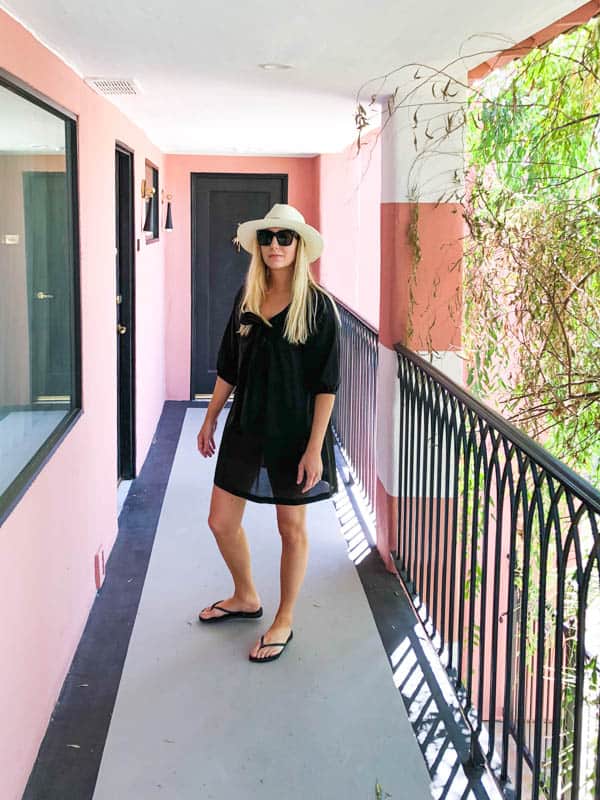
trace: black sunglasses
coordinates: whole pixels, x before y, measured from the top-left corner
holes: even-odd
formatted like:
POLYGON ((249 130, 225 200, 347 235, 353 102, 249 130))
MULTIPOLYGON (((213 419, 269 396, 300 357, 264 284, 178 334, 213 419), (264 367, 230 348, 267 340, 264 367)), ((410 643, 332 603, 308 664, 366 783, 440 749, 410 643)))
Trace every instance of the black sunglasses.
POLYGON ((276 232, 271 231, 267 229, 257 230, 257 238, 259 245, 266 246, 270 245, 274 236, 276 237, 277 241, 280 246, 289 246, 296 239, 300 236, 294 231, 287 229, 280 230, 276 232))

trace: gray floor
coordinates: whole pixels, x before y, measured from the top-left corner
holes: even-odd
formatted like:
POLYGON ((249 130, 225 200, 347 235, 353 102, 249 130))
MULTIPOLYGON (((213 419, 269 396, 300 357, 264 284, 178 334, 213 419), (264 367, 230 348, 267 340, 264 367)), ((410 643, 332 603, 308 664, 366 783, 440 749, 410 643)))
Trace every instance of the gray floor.
POLYGON ((232 582, 206 523, 215 461, 201 458, 196 448, 196 435, 203 421, 204 409, 188 409, 161 513, 152 555, 95 790, 94 800, 145 800, 154 796, 178 800, 252 800, 258 798, 371 800, 418 800, 430 797, 429 778, 365 596, 339 525, 335 502, 321 502, 308 506, 308 526, 311 543, 309 566, 296 611, 293 641, 279 661, 255 665, 246 658, 251 645, 269 625, 278 603, 280 543, 273 506, 247 503, 243 524, 250 538, 255 578, 266 612, 262 620, 204 626, 195 621, 198 609, 229 594, 232 582))
POLYGON ((133 480, 121 480, 117 488, 117 518, 121 512, 129 491, 133 483, 133 480))

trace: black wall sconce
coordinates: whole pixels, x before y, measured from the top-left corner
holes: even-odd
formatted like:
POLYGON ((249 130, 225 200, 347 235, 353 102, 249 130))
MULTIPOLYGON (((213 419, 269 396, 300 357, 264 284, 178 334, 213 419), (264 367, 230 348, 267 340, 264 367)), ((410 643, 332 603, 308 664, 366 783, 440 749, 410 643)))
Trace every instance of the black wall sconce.
MULTIPOLYGON (((164 229, 167 230, 173 230, 173 225, 171 205, 172 195, 170 194, 166 194, 166 203, 167 201, 164 229)), ((165 194, 164 189, 161 194, 161 204, 165 203, 165 194)))

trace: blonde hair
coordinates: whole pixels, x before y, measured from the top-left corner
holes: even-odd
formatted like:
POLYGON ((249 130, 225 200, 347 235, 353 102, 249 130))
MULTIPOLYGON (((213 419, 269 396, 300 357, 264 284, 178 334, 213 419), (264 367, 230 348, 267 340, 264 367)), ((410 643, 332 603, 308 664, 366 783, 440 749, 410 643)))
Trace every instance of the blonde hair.
MULTIPOLYGON (((297 247, 292 282, 292 296, 284 328, 284 336, 291 344, 303 344, 314 330, 317 307, 317 291, 330 299, 336 316, 339 322, 340 317, 334 301, 327 291, 316 282, 312 275, 306 253, 304 240, 299 236, 297 247)), ((262 258, 259 245, 255 239, 253 246, 252 256, 245 282, 244 292, 239 313, 249 311, 260 317, 268 326, 272 327, 271 323, 259 312, 268 289, 268 268, 262 258)), ((239 334, 246 337, 252 329, 252 325, 240 325, 239 334)))

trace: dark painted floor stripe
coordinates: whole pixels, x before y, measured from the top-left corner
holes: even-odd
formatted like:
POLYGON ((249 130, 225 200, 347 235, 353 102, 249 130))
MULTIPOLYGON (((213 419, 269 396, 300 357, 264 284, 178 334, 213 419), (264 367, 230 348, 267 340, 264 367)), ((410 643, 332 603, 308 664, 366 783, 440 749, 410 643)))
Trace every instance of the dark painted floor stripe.
POLYGON ((94 602, 84 631, 56 705, 22 800, 88 800, 92 797, 132 630, 135 620, 168 480, 187 407, 199 407, 198 403, 167 401, 164 406, 150 450, 138 477, 133 481, 119 518, 119 533, 107 564, 106 579, 94 602))

